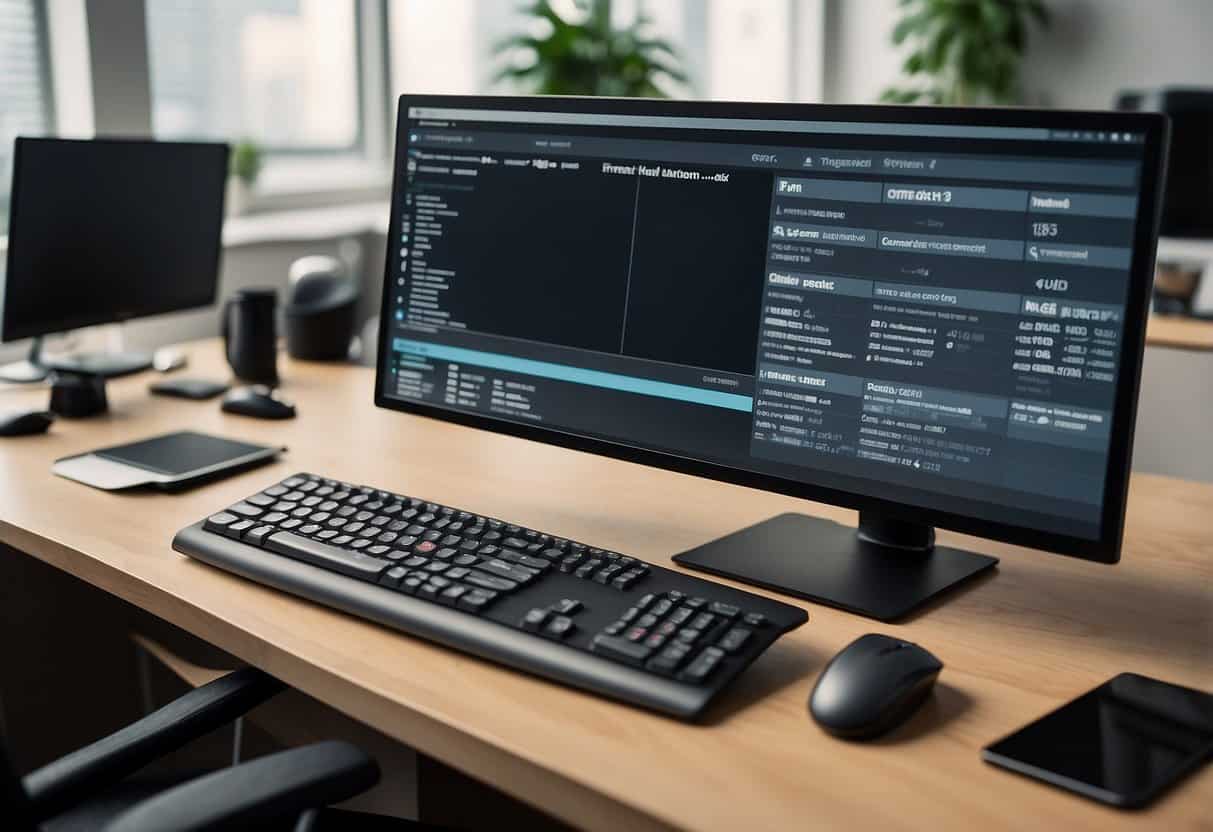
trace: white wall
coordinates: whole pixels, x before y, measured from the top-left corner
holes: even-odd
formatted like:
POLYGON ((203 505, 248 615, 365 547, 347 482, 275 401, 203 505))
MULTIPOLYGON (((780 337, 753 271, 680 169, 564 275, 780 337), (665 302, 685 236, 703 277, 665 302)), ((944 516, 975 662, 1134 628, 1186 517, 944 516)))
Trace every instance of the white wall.
MULTIPOLYGON (((1049 30, 1034 32, 1023 68, 1023 84, 1027 103, 1070 108, 1109 108, 1118 89, 1182 84, 1213 87, 1213 4, 1207 0, 1046 0, 1054 18, 1049 30)), ((828 0, 825 62, 826 100, 835 103, 873 103, 886 86, 898 79, 902 57, 890 44, 889 35, 898 15, 897 0, 828 0)))

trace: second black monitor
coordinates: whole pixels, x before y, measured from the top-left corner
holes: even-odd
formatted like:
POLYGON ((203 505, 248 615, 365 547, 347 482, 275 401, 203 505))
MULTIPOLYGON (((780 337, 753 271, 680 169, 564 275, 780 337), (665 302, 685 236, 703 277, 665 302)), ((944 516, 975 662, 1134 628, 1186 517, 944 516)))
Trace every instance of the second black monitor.
POLYGON ((18 138, 15 146, 6 279, 2 295, 4 342, 209 305, 216 299, 228 150, 225 144, 135 140, 18 138))

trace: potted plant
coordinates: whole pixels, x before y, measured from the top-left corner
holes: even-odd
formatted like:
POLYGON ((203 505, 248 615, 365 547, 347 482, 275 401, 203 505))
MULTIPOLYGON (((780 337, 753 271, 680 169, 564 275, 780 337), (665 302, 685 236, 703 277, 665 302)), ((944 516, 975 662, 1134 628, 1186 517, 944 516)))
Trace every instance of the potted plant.
POLYGON ((568 20, 555 10, 548 0, 538 0, 526 10, 533 20, 532 28, 541 34, 517 34, 497 44, 496 53, 509 62, 497 73, 496 80, 510 80, 535 94, 641 97, 667 97, 669 83, 685 83, 687 79, 675 50, 664 40, 647 36, 650 19, 642 13, 630 26, 619 28, 612 25, 610 0, 576 0, 578 19, 568 20))
POLYGON ((252 140, 244 139, 234 144, 230 157, 230 172, 226 199, 229 216, 239 216, 247 211, 253 190, 263 164, 263 154, 259 145, 252 140))
POLYGON ((1027 45, 1030 25, 1048 26, 1049 14, 1043 0, 901 0, 902 15, 892 32, 892 42, 899 46, 908 42, 913 46, 901 69, 908 78, 923 82, 912 86, 892 87, 884 91, 880 100, 895 103, 927 103, 943 105, 966 106, 985 104, 1014 104, 1020 101, 1019 66, 1027 45))

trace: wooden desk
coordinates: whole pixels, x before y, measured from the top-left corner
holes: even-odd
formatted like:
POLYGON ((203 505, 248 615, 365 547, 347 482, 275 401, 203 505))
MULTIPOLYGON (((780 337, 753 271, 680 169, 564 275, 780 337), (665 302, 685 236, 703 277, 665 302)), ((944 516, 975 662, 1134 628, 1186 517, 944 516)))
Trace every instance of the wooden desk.
POLYGON ((1151 315, 1148 320, 1146 339, 1147 346, 1157 346, 1204 351, 1213 351, 1213 320, 1200 319, 1180 316, 1169 316, 1151 315))
MULTIPOLYGON (((1208 829, 1213 822, 1213 768, 1207 767, 1144 813, 1118 812, 981 763, 979 748, 1120 671, 1132 670, 1208 690, 1213 684, 1213 486, 1144 475, 1134 476, 1123 562, 1114 568, 944 533, 941 540, 1001 555, 998 573, 901 626, 884 625, 809 603, 811 621, 776 645, 740 679, 703 725, 686 725, 516 673, 263 588, 173 553, 168 545, 174 531, 295 470, 308 470, 436 499, 666 563, 670 554, 782 511, 799 509, 848 520, 854 513, 372 408, 370 370, 284 362, 285 391, 297 401, 301 416, 290 423, 261 422, 221 413, 216 402, 196 403, 148 396, 146 374, 110 383, 111 416, 85 422, 59 421, 45 437, 0 440, 0 539, 197 634, 359 720, 575 824, 597 829, 689 828, 731 830, 874 828, 1208 829), (893 736, 871 744, 847 744, 824 736, 805 714, 807 694, 825 661, 855 637, 877 629, 924 643, 947 664, 933 700, 893 736), (285 461, 180 496, 105 494, 49 474, 57 457, 184 427, 291 446, 285 461)), ((204 342, 192 347, 189 375, 223 376, 217 343, 204 342)), ((0 406, 44 403, 47 391, 0 392, 0 406)))

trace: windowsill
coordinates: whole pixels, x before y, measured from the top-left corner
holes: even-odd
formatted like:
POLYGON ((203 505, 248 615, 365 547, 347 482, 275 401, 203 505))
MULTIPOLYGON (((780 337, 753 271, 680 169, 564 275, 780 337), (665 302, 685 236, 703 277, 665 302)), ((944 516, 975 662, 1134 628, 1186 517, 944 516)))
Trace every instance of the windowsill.
POLYGON ((273 212, 386 200, 390 192, 391 174, 389 167, 358 156, 338 156, 328 157, 305 156, 297 158, 279 157, 268 161, 249 198, 248 213, 273 212))
MULTIPOLYGON (((266 243, 303 242, 370 233, 387 234, 389 219, 389 202, 385 200, 361 202, 291 210, 266 211, 225 218, 222 238, 224 249, 266 243)), ((7 235, 0 235, 0 256, 7 250, 7 235)))
POLYGON ((387 234, 389 219, 389 203, 385 200, 293 210, 267 211, 226 218, 223 230, 223 244, 225 248, 272 243, 309 241, 369 233, 387 234))

